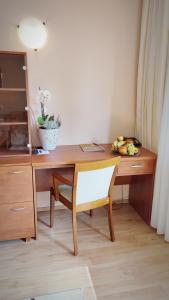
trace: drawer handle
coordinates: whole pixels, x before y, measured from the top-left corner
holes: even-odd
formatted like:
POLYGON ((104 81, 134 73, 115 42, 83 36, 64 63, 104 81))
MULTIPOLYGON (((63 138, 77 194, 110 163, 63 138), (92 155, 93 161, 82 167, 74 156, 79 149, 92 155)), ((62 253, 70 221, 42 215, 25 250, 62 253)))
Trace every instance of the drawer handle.
POLYGON ((20 174, 25 172, 22 170, 20 171, 13 171, 7 172, 10 174, 20 174))
POLYGON ((131 165, 132 168, 140 168, 144 166, 141 164, 137 164, 135 165, 131 165))
POLYGON ((15 208, 11 209, 11 210, 16 212, 25 210, 25 208, 23 207, 18 207, 20 208, 15 208))

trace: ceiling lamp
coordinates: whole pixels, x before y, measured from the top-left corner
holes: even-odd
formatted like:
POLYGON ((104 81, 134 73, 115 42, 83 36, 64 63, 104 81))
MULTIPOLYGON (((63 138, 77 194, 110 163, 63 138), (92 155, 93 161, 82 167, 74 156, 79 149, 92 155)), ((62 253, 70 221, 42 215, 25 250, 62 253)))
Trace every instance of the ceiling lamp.
POLYGON ((37 50, 44 46, 45 42, 46 44, 47 36, 47 32, 46 23, 34 18, 28 18, 23 20, 22 20, 18 26, 18 31, 21 42, 27 47, 31 49, 37 50))

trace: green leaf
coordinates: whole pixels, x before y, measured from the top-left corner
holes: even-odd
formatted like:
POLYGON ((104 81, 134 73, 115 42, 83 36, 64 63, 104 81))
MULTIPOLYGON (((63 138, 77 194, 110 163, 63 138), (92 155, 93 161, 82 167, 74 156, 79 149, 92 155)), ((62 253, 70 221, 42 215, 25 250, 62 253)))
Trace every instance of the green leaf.
POLYGON ((41 116, 40 115, 37 119, 38 124, 40 125, 44 125, 45 121, 43 117, 41 116))
POLYGON ((53 115, 49 117, 48 120, 49 121, 54 121, 54 115, 53 115))

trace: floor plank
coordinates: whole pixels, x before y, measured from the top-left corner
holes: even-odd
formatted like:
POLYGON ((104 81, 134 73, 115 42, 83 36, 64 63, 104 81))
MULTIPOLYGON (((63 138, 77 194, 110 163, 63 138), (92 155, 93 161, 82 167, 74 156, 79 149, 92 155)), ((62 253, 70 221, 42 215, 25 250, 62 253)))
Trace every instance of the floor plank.
MULTIPOLYGON (((79 254, 77 258, 72 255, 72 239, 71 216, 69 210, 58 210, 56 213, 54 229, 50 229, 38 221, 39 233, 39 237, 37 241, 31 240, 31 243, 25 243, 21 240, 0 242, 0 300, 8 300, 21 299, 25 295, 33 295, 30 293, 42 294, 48 292, 54 292, 58 281, 62 278, 64 286, 68 286, 68 288, 78 288, 78 285, 74 286, 71 275, 75 269, 88 266, 98 299, 153 300, 159 299, 164 300, 169 299, 169 243, 164 242, 163 236, 158 236, 153 229, 149 228, 129 205, 125 204, 121 208, 114 211, 114 217, 116 240, 114 243, 110 242, 109 235, 106 208, 101 208, 94 211, 93 217, 89 217, 87 214, 81 213, 78 217, 78 232, 79 254), (63 275, 68 270, 68 275, 63 275)), ((40 218, 47 222, 49 215, 47 212, 40 212, 40 218)))

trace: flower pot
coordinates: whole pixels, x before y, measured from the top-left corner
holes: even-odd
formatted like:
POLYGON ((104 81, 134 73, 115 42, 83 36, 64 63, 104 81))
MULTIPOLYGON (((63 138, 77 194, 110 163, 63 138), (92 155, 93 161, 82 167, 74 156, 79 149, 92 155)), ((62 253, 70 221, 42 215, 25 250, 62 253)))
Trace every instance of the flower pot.
POLYGON ((54 150, 58 144, 59 130, 60 129, 45 129, 39 128, 39 135, 41 143, 42 146, 44 150, 54 150))

